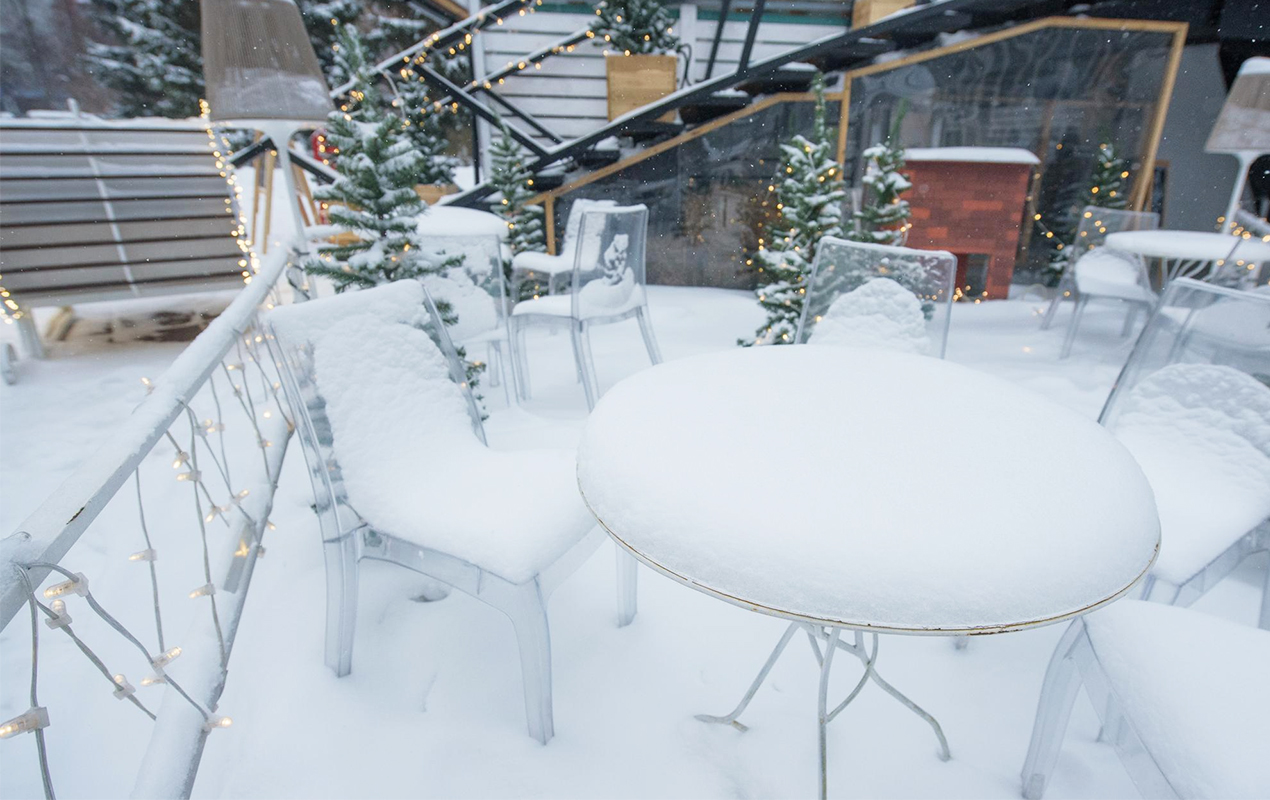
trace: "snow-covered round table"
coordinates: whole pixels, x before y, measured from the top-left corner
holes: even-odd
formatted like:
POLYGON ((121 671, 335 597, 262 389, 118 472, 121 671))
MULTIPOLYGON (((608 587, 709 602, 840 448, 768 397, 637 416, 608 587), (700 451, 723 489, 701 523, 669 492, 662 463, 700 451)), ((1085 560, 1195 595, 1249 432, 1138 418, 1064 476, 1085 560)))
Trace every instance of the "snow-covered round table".
POLYGON ((1135 254, 1159 263, 1160 287, 1179 277, 1196 277, 1211 270, 1211 265, 1229 257, 1238 243, 1239 247, 1238 258, 1258 263, 1270 261, 1270 244, 1253 239, 1243 241, 1231 235, 1213 232, 1168 230, 1117 231, 1107 235, 1105 241, 1106 247, 1135 254))
POLYGON ((825 704, 832 653, 845 649, 866 664, 858 688, 871 679, 932 724, 947 755, 939 724, 876 674, 877 633, 972 635, 1012 631, 1067 620, 1118 598, 1148 570, 1159 547, 1159 525, 1151 489, 1131 455, 1097 423, 1011 384, 941 360, 885 351, 809 345, 736 350, 673 361, 639 373, 616 386, 600 401, 586 426, 578 454, 578 483, 591 512, 616 542, 658 572, 729 603, 791 620, 791 625, 735 712, 706 720, 733 723, 799 627, 824 651, 820 660, 821 794, 825 792, 825 726, 856 694, 833 710, 825 704), (854 644, 841 639, 843 629, 854 630, 854 644))

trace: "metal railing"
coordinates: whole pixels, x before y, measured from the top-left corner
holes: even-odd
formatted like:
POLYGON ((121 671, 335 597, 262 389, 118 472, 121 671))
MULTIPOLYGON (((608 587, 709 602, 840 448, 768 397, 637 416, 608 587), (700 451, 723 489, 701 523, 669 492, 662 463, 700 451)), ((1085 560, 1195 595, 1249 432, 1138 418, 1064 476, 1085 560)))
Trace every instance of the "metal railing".
POLYGON ((275 286, 292 259, 287 247, 267 258, 227 308, 184 349, 160 378, 145 382, 149 394, 94 453, 0 545, 0 625, 7 629, 27 606, 31 628, 30 710, 0 725, 0 737, 33 733, 45 795, 52 798, 56 774, 49 764, 79 767, 80 754, 49 752, 44 729, 61 724, 77 724, 75 709, 40 705, 39 692, 41 637, 68 637, 101 674, 107 691, 154 720, 148 745, 138 767, 133 795, 149 797, 188 797, 208 734, 231 723, 217 709, 243 608, 270 515, 283 458, 293 427, 279 398, 280 382, 257 321, 259 311, 276 303, 275 286), (133 530, 119 530, 116 511, 95 535, 111 538, 110 546, 137 550, 126 558, 148 573, 149 599, 141 607, 109 594, 113 581, 90 581, 81 564, 98 560, 84 551, 72 550, 111 502, 133 503, 127 484, 135 484, 138 523, 133 530), (172 610, 172 575, 198 574, 199 586, 178 588, 179 602, 203 605, 172 610), (159 554, 173 554, 178 560, 165 581, 159 554), (185 617, 188 628, 178 637, 171 636, 172 618, 185 617), (182 538, 174 533, 183 527, 197 536, 182 538), (147 505, 158 505, 165 514, 147 513, 147 505), (100 598, 89 583, 106 586, 100 598), (135 536, 133 546, 118 540, 135 536))

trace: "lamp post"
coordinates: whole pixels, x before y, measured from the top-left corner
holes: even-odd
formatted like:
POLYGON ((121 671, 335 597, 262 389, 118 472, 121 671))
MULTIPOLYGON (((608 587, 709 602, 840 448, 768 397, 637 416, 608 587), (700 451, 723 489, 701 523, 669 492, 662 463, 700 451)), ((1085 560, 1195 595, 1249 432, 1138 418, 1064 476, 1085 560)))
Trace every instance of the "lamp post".
POLYGON ((1230 90, 1205 147, 1205 152, 1233 154, 1239 161, 1239 171, 1224 218, 1227 227, 1235 226, 1235 216, 1251 164, 1259 155, 1270 152, 1270 58, 1254 57, 1244 61, 1230 90))
POLYGON ((298 9, 293 0, 201 0, 201 18, 203 66, 211 121, 262 131, 274 143, 286 185, 295 228, 304 250, 303 223, 289 149, 290 138, 301 129, 319 127, 333 108, 327 86, 298 9))

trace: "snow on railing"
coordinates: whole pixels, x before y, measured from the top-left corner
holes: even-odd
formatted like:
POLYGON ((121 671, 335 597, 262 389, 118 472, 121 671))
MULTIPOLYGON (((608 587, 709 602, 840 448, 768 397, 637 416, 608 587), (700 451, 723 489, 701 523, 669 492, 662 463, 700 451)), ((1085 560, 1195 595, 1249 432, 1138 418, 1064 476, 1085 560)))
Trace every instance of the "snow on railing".
POLYGON ((231 722, 217 711, 242 610, 268 521, 284 453, 293 428, 279 395, 280 382, 257 321, 259 311, 275 302, 275 285, 292 260, 289 247, 271 254, 225 311, 204 330, 154 383, 142 378, 150 393, 99 449, 88 459, 0 545, 0 627, 6 628, 26 605, 31 629, 30 710, 0 724, 0 738, 33 732, 45 795, 54 796, 50 760, 80 770, 84 753, 49 753, 44 728, 59 724, 79 725, 78 708, 41 707, 38 694, 42 637, 68 637, 108 684, 101 687, 155 720, 135 781, 134 796, 185 797, 190 793, 207 734, 231 722), (120 530, 114 515, 98 534, 110 536, 114 547, 137 550, 125 559, 148 571, 144 601, 102 600, 89 582, 118 586, 107 570, 103 580, 84 575, 76 562, 93 561, 97 554, 71 548, 129 481, 135 482, 135 502, 126 491, 118 502, 137 504, 138 522, 134 530, 120 530), (161 603, 159 564, 177 558, 163 580, 191 580, 199 585, 180 587, 197 606, 174 609, 161 603), (178 639, 170 634, 171 619, 186 616, 187 629, 178 639), (145 695, 149 686, 165 688, 155 711, 145 695), (155 473, 171 465, 159 492, 155 503, 155 473), (182 526, 197 533, 196 538, 175 535, 182 526), (159 505, 164 515, 147 514, 147 505, 159 505), (118 541, 135 536, 135 546, 118 541), (170 446, 172 458, 159 457, 170 446), (135 686, 126 675, 139 676, 135 686))

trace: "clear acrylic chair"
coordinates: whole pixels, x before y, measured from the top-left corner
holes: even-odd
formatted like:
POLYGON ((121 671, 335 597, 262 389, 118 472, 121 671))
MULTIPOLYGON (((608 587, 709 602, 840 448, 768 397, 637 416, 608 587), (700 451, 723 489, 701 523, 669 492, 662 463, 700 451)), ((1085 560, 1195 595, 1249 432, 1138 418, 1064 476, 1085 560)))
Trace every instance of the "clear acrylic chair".
POLYGON ((1270 796, 1270 760, 1265 758, 1266 743, 1270 741, 1270 683, 1265 678, 1270 659, 1270 633, 1186 609, 1132 600, 1121 600, 1071 623, 1053 654, 1044 679, 1030 744, 1021 775, 1024 798, 1041 799, 1055 770, 1078 689, 1083 685, 1103 724, 1103 739, 1110 741, 1141 796, 1154 798, 1253 798, 1270 796))
MULTIPOLYGON (((512 623, 519 647, 529 734, 543 744, 553 736, 550 640, 546 605, 553 590, 593 553, 604 539, 577 493, 573 452, 565 450, 495 451, 486 447, 480 414, 464 380, 465 373, 429 296, 418 282, 404 281, 276 309, 267 318, 269 345, 277 363, 310 476, 323 544, 327 579, 325 661, 340 677, 351 672, 361 560, 372 559, 398 564, 470 595, 503 612, 512 623), (489 486, 497 486, 498 503, 490 503, 489 486)), ((631 622, 636 611, 635 563, 629 555, 618 553, 619 626, 631 622)))
MULTIPOLYGON (((1155 230, 1159 228, 1159 214, 1152 212, 1138 212, 1086 206, 1082 211, 1074 241, 1067 245, 1068 257, 1055 294, 1042 320, 1042 330, 1050 327, 1063 300, 1070 299, 1077 302, 1076 315, 1084 310, 1079 304, 1080 294, 1078 286, 1076 265, 1084 256, 1101 247, 1109 234, 1126 231, 1155 230)), ((1095 276, 1086 280, 1092 290, 1101 288, 1097 280, 1096 261, 1086 265, 1085 274, 1095 276)), ((1124 330, 1130 331, 1138 306, 1131 303, 1124 330)), ((1073 339, 1080 320, 1075 315, 1069 330, 1069 337, 1073 339)), ((1111 279, 1124 277, 1113 266, 1111 279)), ((1117 281, 1136 285, 1138 278, 1136 272, 1129 281, 1117 281)), ((1119 290, 1120 286, 1111 286, 1113 293, 1119 290)), ((1134 295, 1138 294, 1134 289, 1126 289, 1134 295)), ((1145 288, 1150 289, 1149 280, 1145 288)))
POLYGON ((943 358, 945 353, 956 278, 957 259, 951 253, 856 242, 826 236, 820 241, 807 285, 803 310, 795 336, 795 343, 879 346, 943 358))
POLYGON ((517 301, 554 293, 563 280, 573 270, 577 246, 580 240, 582 216, 587 210, 617 207, 617 202, 610 200, 576 199, 570 207, 564 235, 555 255, 539 252, 522 252, 513 256, 510 297, 517 301))
MULTIPOLYGON (((1270 550, 1270 292, 1233 290, 1182 277, 1172 282, 1139 338, 1104 407, 1100 420, 1134 455, 1153 486, 1161 521, 1162 543, 1160 555, 1143 585, 1143 597, 1188 606, 1253 553, 1270 550)), ((1260 625, 1270 631, 1270 570, 1261 603, 1260 625)))
POLYGON ((648 210, 642 205, 624 207, 600 207, 583 211, 579 229, 579 246, 575 249, 570 295, 550 295, 516 303, 511 316, 511 333, 515 355, 513 365, 521 398, 528 401, 530 390, 525 335, 526 329, 536 326, 566 327, 570 330, 577 371, 585 390, 588 408, 594 408, 599 392, 589 335, 590 327, 615 323, 634 317, 638 322, 649 358, 654 365, 661 362, 661 356, 648 315, 645 266, 645 250, 648 210))
POLYGON ((454 308, 459 321, 447 330, 455 345, 464 349, 469 360, 479 348, 484 349, 492 386, 503 386, 507 401, 511 403, 507 359, 510 352, 507 316, 510 307, 503 268, 504 247, 500 238, 492 234, 427 236, 426 246, 434 249, 438 258, 462 257, 461 264, 449 270, 446 276, 451 285, 432 280, 424 283, 435 300, 446 299, 454 308))
POLYGON ((1224 258, 1214 262, 1204 278, 1206 282, 1230 288, 1253 289, 1267 286, 1270 278, 1266 273, 1270 261, 1261 260, 1263 242, 1259 238, 1250 236, 1246 239, 1240 236, 1232 236, 1232 247, 1230 253, 1224 258))

